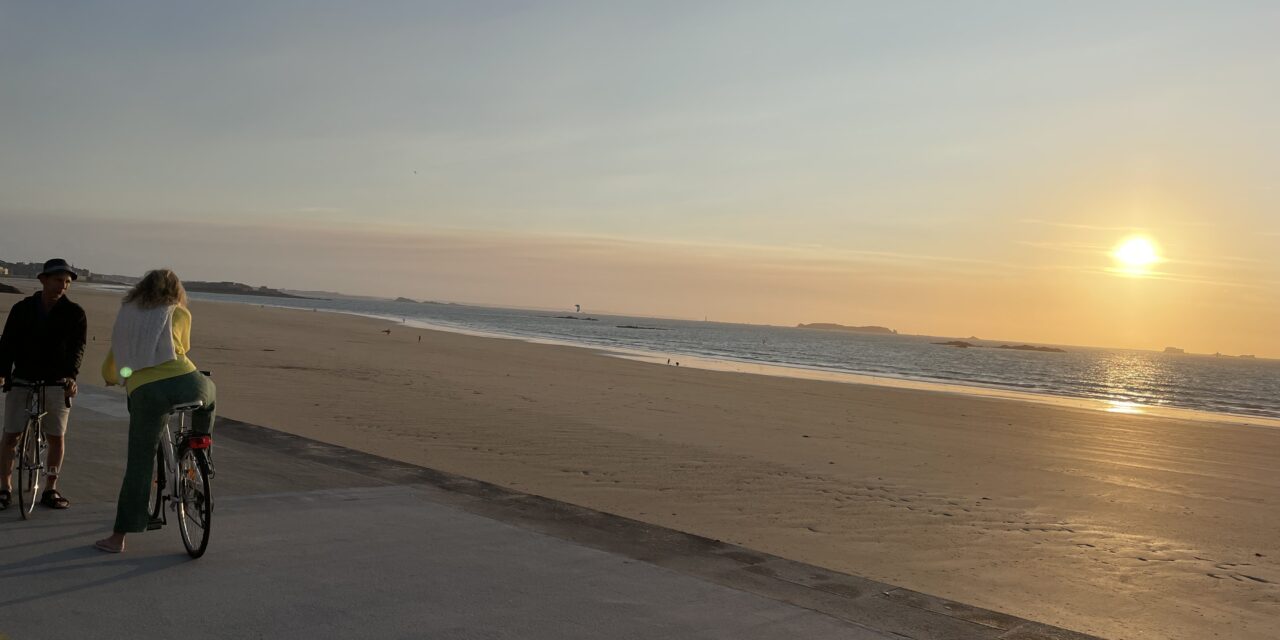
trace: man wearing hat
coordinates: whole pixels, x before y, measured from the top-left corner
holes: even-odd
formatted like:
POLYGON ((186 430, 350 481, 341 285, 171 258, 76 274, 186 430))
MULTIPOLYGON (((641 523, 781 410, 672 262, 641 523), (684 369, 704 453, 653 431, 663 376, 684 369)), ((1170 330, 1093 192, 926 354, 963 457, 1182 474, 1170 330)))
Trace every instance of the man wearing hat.
MULTIPOLYGON (((67 401, 78 393, 76 383, 86 343, 87 321, 83 309, 64 295, 78 275, 64 259, 52 259, 44 263, 39 277, 42 290, 16 303, 9 312, 0 341, 0 387, 12 379, 39 381, 69 380, 64 389, 49 388, 46 392, 44 429, 48 440, 47 463, 47 488, 41 499, 42 504, 57 509, 66 509, 69 503, 56 488, 64 454, 64 440, 70 412, 67 401)), ((14 387, 5 394, 3 435, 0 439, 0 509, 6 508, 12 500, 12 472, 17 442, 26 422, 26 407, 31 390, 14 387)))

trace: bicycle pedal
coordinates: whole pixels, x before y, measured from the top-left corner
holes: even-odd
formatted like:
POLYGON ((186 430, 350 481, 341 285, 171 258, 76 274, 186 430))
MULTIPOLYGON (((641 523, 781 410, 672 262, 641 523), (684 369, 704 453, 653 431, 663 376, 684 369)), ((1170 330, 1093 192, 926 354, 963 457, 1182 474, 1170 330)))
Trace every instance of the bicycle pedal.
POLYGON ((148 531, 161 529, 164 525, 164 521, 160 519, 153 520, 149 520, 146 529, 148 531))

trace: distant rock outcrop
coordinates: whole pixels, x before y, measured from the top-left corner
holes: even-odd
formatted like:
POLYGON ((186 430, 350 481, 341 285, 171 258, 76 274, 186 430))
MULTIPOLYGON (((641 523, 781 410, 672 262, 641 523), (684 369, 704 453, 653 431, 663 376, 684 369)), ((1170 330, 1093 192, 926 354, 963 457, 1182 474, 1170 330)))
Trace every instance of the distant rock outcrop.
POLYGON ((586 321, 598 321, 598 319, 590 317, 579 317, 571 315, 567 315, 563 316, 554 316, 558 319, 581 320, 586 321))
POLYGON ((882 326, 849 326, 833 323, 811 323, 809 324, 799 323, 796 328, 853 332, 896 335, 898 331, 882 326))
POLYGON ((0 283, 0 293, 13 294, 24 294, 21 290, 8 284, 0 283))
POLYGON ((1169 354, 1185 354, 1185 349, 1169 346, 1165 348, 1163 352, 1169 354))
POLYGON ((417 304, 417 301, 409 298, 403 297, 398 297, 394 300, 397 302, 417 304))
POLYGON ((311 299, 300 296, 288 294, 281 291, 263 286, 256 288, 239 282, 215 282, 187 281, 183 283, 185 290, 193 292, 251 296, 273 297, 299 299, 311 299))
MULTIPOLYGON (((1036 346, 1023 344, 1024 345, 1001 345, 995 348, 1001 349, 1027 351, 1058 353, 1065 353, 1066 351, 1062 349, 1051 347, 1036 346)), ((964 341, 954 340, 945 342, 934 342, 933 344, 958 348, 986 348, 980 345, 964 341)))
POLYGON ((629 329, 646 330, 654 330, 663 331, 668 330, 667 328, 659 327, 642 326, 634 325, 617 325, 617 328, 629 329))
POLYGON ((142 278, 107 274, 95 274, 89 276, 86 280, 86 282, 97 284, 113 285, 129 287, 137 283, 142 278))

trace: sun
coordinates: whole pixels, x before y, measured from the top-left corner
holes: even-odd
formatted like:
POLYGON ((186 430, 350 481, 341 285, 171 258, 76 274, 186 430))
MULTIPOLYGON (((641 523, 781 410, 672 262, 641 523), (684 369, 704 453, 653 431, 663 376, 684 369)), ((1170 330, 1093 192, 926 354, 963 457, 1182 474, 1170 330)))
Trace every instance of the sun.
POLYGON ((1133 274, 1146 272, 1153 265, 1161 260, 1157 246, 1152 240, 1144 236, 1131 236, 1120 242, 1113 251, 1111 255, 1125 272, 1133 274))

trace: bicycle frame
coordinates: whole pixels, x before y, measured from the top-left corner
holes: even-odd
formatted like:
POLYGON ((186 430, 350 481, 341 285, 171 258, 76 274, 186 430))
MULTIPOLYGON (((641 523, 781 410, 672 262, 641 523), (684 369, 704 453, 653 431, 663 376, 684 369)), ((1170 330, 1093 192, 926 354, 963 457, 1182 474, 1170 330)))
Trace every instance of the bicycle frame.
MULTIPOLYGON (((28 419, 26 429, 35 431, 35 440, 38 452, 37 456, 38 464, 36 468, 35 483, 33 487, 33 492, 38 495, 40 488, 40 477, 47 472, 47 461, 48 441, 43 429, 43 420, 48 412, 44 409, 45 391, 43 387, 32 386, 28 403, 28 419)), ((15 460, 15 464, 21 464, 22 460, 15 460)), ((24 441, 27 434, 23 434, 24 441)))
POLYGON ((161 435, 160 448, 160 458, 164 466, 163 476, 166 480, 161 499, 162 503, 160 517, 163 522, 167 524, 167 515, 165 507, 176 510, 179 502, 175 493, 180 482, 176 448, 175 443, 180 435, 185 431, 187 417, 191 412, 187 411, 175 411, 178 417, 176 429, 173 424, 173 415, 171 414, 161 435))
POLYGON ((31 392, 28 402, 27 415, 28 413, 28 425, 32 420, 42 424, 43 418, 48 414, 44 409, 44 388, 31 387, 30 386, 31 392))

